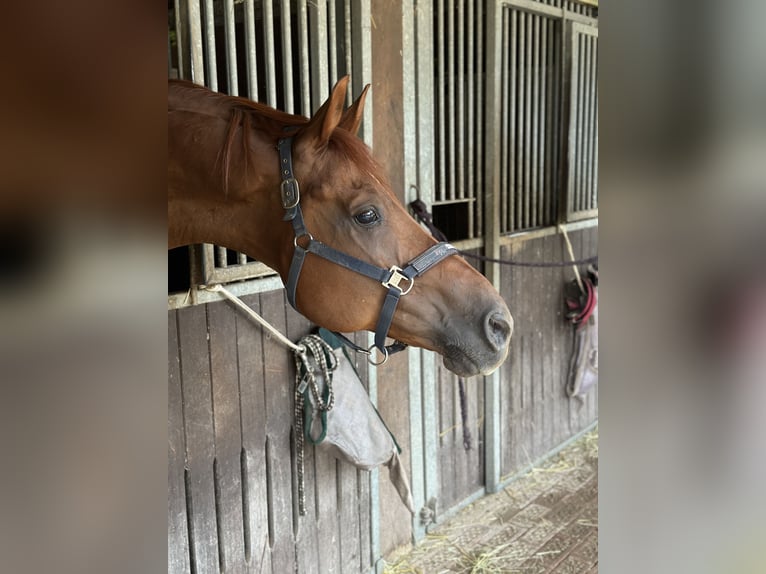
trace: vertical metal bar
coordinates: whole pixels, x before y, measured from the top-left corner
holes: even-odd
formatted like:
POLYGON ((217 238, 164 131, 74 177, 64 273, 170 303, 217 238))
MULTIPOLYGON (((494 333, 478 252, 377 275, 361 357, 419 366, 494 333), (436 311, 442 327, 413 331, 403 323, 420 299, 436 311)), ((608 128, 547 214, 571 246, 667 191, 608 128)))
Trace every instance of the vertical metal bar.
POLYGON ((170 37, 170 30, 168 30, 167 41, 167 73, 169 79, 172 74, 172 51, 170 37))
POLYGON ((504 44, 504 48, 508 54, 508 67, 506 71, 508 78, 508 114, 509 132, 505 143, 508 160, 508 180, 507 187, 504 191, 508 205, 508 224, 504 231, 511 232, 516 228, 515 215, 515 165, 517 152, 516 147, 516 84, 517 55, 518 51, 516 42, 517 34, 517 10, 510 8, 503 9, 508 19, 507 35, 504 44))
POLYGON ((236 43, 236 37, 234 11, 234 0, 224 0, 224 27, 226 46, 226 55, 228 86, 227 94, 235 96, 239 95, 238 86, 237 60, 236 43))
POLYGON ((347 92, 346 105, 350 105, 353 101, 354 96, 358 91, 359 78, 356 78, 353 69, 352 31, 352 25, 351 0, 343 0, 344 16, 344 44, 345 68, 343 74, 352 74, 351 89, 347 92))
POLYGON ((189 29, 191 60, 191 78, 193 82, 201 85, 205 85, 205 75, 203 49, 202 28, 199 0, 189 0, 188 4, 189 12, 189 29))
MULTIPOLYGON (((415 15, 414 0, 403 0, 401 4, 402 14, 402 39, 401 52, 403 85, 402 98, 403 128, 403 170, 406 201, 409 188, 418 182, 418 139, 415 78, 417 74, 415 15)), ((424 445, 423 422, 424 407, 422 393, 422 380, 421 352, 411 351, 408 355, 409 369, 408 384, 410 439, 410 459, 412 498, 416 509, 425 506, 425 459, 426 453, 424 445)), ((425 536, 425 528, 417 516, 413 516, 411 524, 413 541, 417 542, 425 536)))
POLYGON ((476 74, 476 145, 476 204, 477 223, 476 236, 481 237, 484 233, 484 173, 483 166, 485 145, 484 134, 484 111, 485 105, 484 82, 482 72, 482 65, 485 59, 484 52, 484 37, 483 28, 485 21, 482 8, 485 3, 481 0, 475 0, 476 4, 476 48, 475 53, 477 65, 476 74))
POLYGON ((301 74, 301 84, 302 92, 301 113, 306 116, 312 116, 311 95, 311 79, 309 57, 310 50, 309 46, 308 31, 307 0, 298 0, 299 41, 300 48, 301 74))
POLYGON ((583 41, 584 48, 583 55, 583 65, 584 69, 583 80, 584 103, 583 110, 583 137, 582 170, 583 188, 581 209, 589 209, 590 183, 590 168, 589 168, 591 152, 591 92, 590 88, 591 80, 591 36, 584 34, 581 37, 583 41))
POLYGON ((274 35, 274 16, 273 4, 272 0, 263 0, 263 6, 264 48, 264 52, 266 71, 266 83, 267 101, 268 105, 277 107, 277 86, 275 65, 276 63, 274 35))
POLYGON ((216 246, 215 249, 216 255, 217 267, 221 268, 225 268, 228 266, 227 257, 227 252, 226 248, 220 246, 216 246))
MULTIPOLYGON (((352 40, 353 68, 352 72, 354 85, 357 91, 361 91, 364 85, 372 82, 372 64, 371 31, 372 21, 370 0, 355 1, 351 12, 352 20, 352 29, 351 36, 352 40)), ((372 106, 369 102, 364 109, 364 117, 361 136, 364 142, 371 146, 373 129, 372 106)))
POLYGON ((456 165, 457 169, 456 182, 457 197, 461 199, 465 198, 465 98, 465 60, 464 51, 465 47, 464 32, 464 0, 458 0, 457 5, 456 39, 457 63, 456 73, 457 95, 457 115, 456 120, 457 142, 456 165))
POLYGON ((447 196, 446 161, 446 142, 445 138, 446 126, 445 82, 446 78, 445 60, 446 44, 444 34, 445 27, 444 18, 445 7, 444 0, 438 0, 437 7, 437 38, 435 44, 435 48, 438 52, 437 81, 437 118, 439 167, 438 176, 438 187, 436 191, 436 200, 444 201, 447 196))
POLYGON ((588 209, 596 209, 595 194, 595 163, 594 159, 598 153, 598 149, 596 145, 596 139, 597 135, 596 124, 597 111, 596 104, 597 78, 597 52, 598 36, 592 36, 591 41, 590 64, 591 73, 590 84, 590 117, 589 121, 590 135, 590 142, 589 171, 590 175, 589 182, 589 188, 588 209))
POLYGON ((525 192, 523 178, 523 164, 525 152, 524 145, 524 80, 523 75, 525 26, 524 13, 517 10, 513 10, 514 15, 515 31, 514 43, 516 47, 515 68, 515 93, 516 101, 512 107, 515 111, 516 125, 514 149, 516 167, 515 171, 514 184, 515 221, 514 230, 523 229, 523 197, 525 192))
POLYGON ((552 217, 554 221, 559 221, 558 212, 564 208, 559 199, 563 193, 562 189, 565 183, 562 179, 563 149, 565 135, 563 131, 562 118, 564 108, 563 81, 563 55, 564 25, 562 21, 556 21, 553 25, 555 29, 554 38, 554 51, 555 63, 553 72, 555 84, 554 99, 554 116, 555 120, 554 129, 555 142, 553 151, 554 155, 553 163, 554 167, 554 194, 553 198, 555 204, 553 208, 552 217))
MULTIPOLYGON (((478 193, 474 183, 475 158, 477 151, 475 144, 475 137, 476 127, 474 106, 475 102, 474 59, 475 55, 474 34, 475 21, 474 16, 474 0, 468 0, 466 49, 467 57, 466 73, 467 95, 467 114, 466 129, 467 133, 466 166, 467 179, 466 184, 468 196, 476 200, 478 193)), ((476 212, 477 208, 476 201, 469 204, 470 213, 469 218, 469 238, 473 239, 476 235, 476 212)))
POLYGON ((255 20, 254 0, 244 0, 244 23, 246 43, 246 58, 248 81, 248 96, 251 100, 258 101, 258 89, 257 64, 256 53, 255 20))
POLYGON ((329 61, 329 78, 331 83, 335 83, 338 79, 338 56, 337 51, 338 45, 337 40, 336 17, 336 9, 335 0, 326 0, 327 4, 329 53, 328 57, 329 61))
POLYGON ((451 4, 447 12, 447 35, 444 43, 447 53, 447 77, 448 99, 447 124, 448 128, 447 135, 448 163, 449 193, 448 197, 453 201, 456 197, 456 153, 455 98, 455 22, 454 5, 451 4))
POLYGON ((546 214, 547 199, 546 174, 548 168, 546 160, 546 119, 547 110, 546 106, 547 96, 547 37, 546 33, 548 18, 540 16, 538 32, 539 58, 538 72, 540 87, 538 104, 539 124, 538 156, 539 160, 538 185, 539 194, 538 199, 538 226, 548 225, 546 214))
POLYGON ((525 72, 524 79, 524 179, 523 194, 523 226, 525 229, 530 227, 530 212, 531 180, 531 156, 530 152, 531 140, 531 115, 532 77, 532 15, 524 12, 523 16, 525 24, 523 40, 524 44, 524 68, 525 72))
POLYGON ((188 11, 188 0, 174 0, 174 10, 177 54, 178 70, 178 78, 185 79, 190 79, 190 66, 189 51, 185 48, 189 38, 188 11))
MULTIPOLYGON (((486 184, 484 188, 486 192, 484 239, 484 255, 498 259, 500 253, 499 204, 499 166, 498 155, 500 151, 500 103, 501 91, 500 86, 502 38, 502 20, 498 12, 502 9, 499 1, 491 1, 486 4, 487 12, 486 72, 486 93, 487 127, 485 154, 486 184)), ((492 374, 484 378, 485 486, 488 492, 494 492, 499 488, 502 462, 500 433, 501 429, 500 402, 500 368, 492 374)), ((496 288, 500 288, 500 274, 499 263, 490 263, 484 269, 489 280, 496 288)))
POLYGON ((568 172, 566 186, 566 213, 567 219, 574 206, 573 199, 575 168, 575 155, 577 147, 577 109, 578 105, 577 88, 577 78, 579 74, 579 66, 577 44, 574 40, 574 35, 570 25, 566 41, 562 42, 564 49, 570 51, 569 58, 564 60, 569 63, 569 71, 564 64, 565 73, 569 76, 570 85, 568 90, 569 100, 568 104, 569 112, 568 121, 564 119, 564 123, 568 128, 568 145, 567 158, 568 172))
POLYGON ((207 65, 207 86, 214 91, 218 91, 217 76, 217 61, 215 39, 215 18, 213 0, 205 0, 204 5, 204 20, 206 56, 205 60, 207 65))
POLYGON ((548 18, 541 15, 540 20, 538 43, 539 49, 539 64, 538 68, 539 86, 539 95, 537 104, 539 117, 538 134, 538 201, 537 206, 538 226, 543 226, 547 224, 547 220, 545 208, 546 204, 546 172, 547 168, 546 155, 546 116, 547 110, 546 106, 547 98, 547 37, 546 30, 548 18))
POLYGON ((502 8, 502 53, 500 58, 501 62, 501 116, 500 163, 500 229, 501 233, 509 231, 508 219, 509 211, 508 205, 510 145, 509 128, 511 111, 509 107, 509 94, 510 62, 511 54, 509 46, 510 34, 510 17, 508 9, 502 8))
POLYGON ((594 127, 594 140, 593 169, 593 185, 591 201, 594 209, 598 208, 598 149, 599 151, 598 142, 598 72, 598 36, 595 41, 594 58, 594 119, 593 123, 594 127))
POLYGON ((577 177, 576 181, 577 189, 576 195, 577 201, 577 211, 582 210, 582 201, 584 192, 583 171, 585 134, 584 115, 586 102, 584 96, 585 87, 584 84, 584 74, 585 74, 583 41, 584 35, 578 33, 576 35, 578 47, 578 57, 579 69, 577 77, 577 96, 578 100, 577 113, 577 144, 576 155, 577 177))
POLYGON ((553 96, 555 88, 553 70, 554 61, 553 38, 554 31, 552 19, 546 18, 545 23, 545 42, 546 56, 545 60, 546 80, 546 99, 544 116, 546 120, 545 139, 545 180, 544 184, 545 194, 544 216, 546 226, 554 223, 552 218, 553 190, 553 178, 555 166, 552 151, 555 141, 553 127, 555 123, 554 100, 553 96))
POLYGON ((295 113, 293 79, 292 35, 291 22, 290 0, 281 0, 280 5, 282 65, 283 73, 284 105, 284 110, 289 113, 295 113))
POLYGON ((537 213, 537 209, 539 198, 539 172, 538 168, 539 160, 539 95, 540 65, 539 54, 540 26, 540 14, 530 14, 533 27, 532 28, 532 98, 531 102, 532 120, 532 132, 531 165, 530 212, 530 226, 535 228, 539 225, 537 213))
POLYGON ((328 58, 327 25, 327 6, 325 1, 310 2, 309 8, 311 32, 310 39, 311 73, 312 105, 312 113, 317 110, 326 98, 329 91, 329 87, 327 63, 328 58))

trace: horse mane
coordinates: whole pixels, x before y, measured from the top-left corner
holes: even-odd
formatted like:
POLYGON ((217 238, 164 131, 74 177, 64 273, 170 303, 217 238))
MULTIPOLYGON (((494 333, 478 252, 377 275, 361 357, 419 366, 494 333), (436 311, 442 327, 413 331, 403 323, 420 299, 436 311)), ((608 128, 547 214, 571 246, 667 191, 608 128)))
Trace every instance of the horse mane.
MULTIPOLYGON (((224 194, 228 196, 230 168, 238 130, 241 134, 241 148, 246 174, 248 159, 252 152, 246 134, 253 130, 257 130, 267 138, 273 140, 275 145, 279 138, 291 133, 290 128, 299 129, 310 121, 306 117, 281 111, 267 105, 249 100, 243 97, 225 95, 185 80, 171 80, 170 85, 187 90, 193 95, 194 99, 209 100, 220 117, 227 121, 226 136, 218 157, 222 173, 224 194)), ((347 161, 352 162, 368 175, 379 181, 385 181, 380 165, 373 158, 368 147, 355 135, 342 128, 336 128, 331 135, 328 145, 323 154, 337 154, 347 161)))

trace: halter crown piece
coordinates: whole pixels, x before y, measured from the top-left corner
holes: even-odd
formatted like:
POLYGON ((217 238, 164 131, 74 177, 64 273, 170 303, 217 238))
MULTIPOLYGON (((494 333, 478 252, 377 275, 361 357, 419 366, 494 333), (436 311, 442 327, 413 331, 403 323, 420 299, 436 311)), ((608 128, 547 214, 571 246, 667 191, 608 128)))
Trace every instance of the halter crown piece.
POLYGON ((377 348, 383 355, 382 361, 373 364, 381 364, 386 361, 389 355, 407 348, 405 344, 397 341, 386 347, 385 342, 397 306, 400 298, 410 292, 414 284, 414 279, 447 257, 459 253, 450 243, 442 242, 435 244, 402 267, 394 266, 388 269, 379 267, 337 250, 313 238, 306 228, 300 204, 300 192, 298 183, 294 176, 292 164, 292 136, 279 139, 277 146, 279 155, 281 182, 280 189, 282 205, 285 210, 284 221, 291 221, 294 231, 294 253, 288 275, 286 288, 288 301, 296 311, 296 290, 303 264, 308 253, 312 253, 336 264, 377 281, 388 290, 386 297, 380 312, 375 331, 374 345, 368 349, 363 349, 342 335, 338 334, 349 346, 370 356, 368 360, 372 361, 372 347, 377 348), (309 241, 305 247, 299 245, 298 240, 305 237, 309 241))

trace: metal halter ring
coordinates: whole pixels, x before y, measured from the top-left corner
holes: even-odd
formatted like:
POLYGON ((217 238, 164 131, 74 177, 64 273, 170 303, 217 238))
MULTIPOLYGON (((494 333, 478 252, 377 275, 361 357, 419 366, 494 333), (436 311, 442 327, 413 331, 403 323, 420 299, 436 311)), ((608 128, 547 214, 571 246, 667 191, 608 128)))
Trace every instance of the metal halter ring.
POLYGON ((311 233, 307 232, 305 232, 305 233, 299 236, 295 236, 294 239, 294 245, 296 248, 299 247, 298 243, 298 239, 302 238, 303 237, 308 237, 309 241, 310 242, 314 240, 314 239, 311 233))
POLYGON ((374 357, 374 353, 373 349, 378 349, 373 343, 366 351, 368 363, 374 366, 379 366, 384 364, 388 360, 389 356, 389 351, 384 346, 383 350, 384 356, 381 362, 375 362, 373 358, 374 357))

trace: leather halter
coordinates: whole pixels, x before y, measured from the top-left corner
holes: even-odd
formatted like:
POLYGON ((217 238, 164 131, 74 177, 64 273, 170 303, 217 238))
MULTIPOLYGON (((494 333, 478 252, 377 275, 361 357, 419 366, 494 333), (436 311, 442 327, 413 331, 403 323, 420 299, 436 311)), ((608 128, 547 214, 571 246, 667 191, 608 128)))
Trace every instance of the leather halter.
MULTIPOLYGON (((296 291, 300 275, 307 253, 311 253, 381 283, 388 291, 376 325, 374 345, 384 356, 381 365, 392 354, 406 348, 406 344, 397 341, 386 347, 385 342, 397 306, 400 298, 410 292, 414 284, 414 279, 447 257, 458 253, 457 249, 448 243, 444 242, 437 243, 409 262, 402 267, 393 266, 389 269, 379 267, 337 250, 313 238, 306 228, 300 204, 300 192, 298 183, 294 176, 292 164, 292 136, 278 140, 277 148, 279 153, 281 183, 280 188, 282 205, 286 212, 283 220, 293 222, 295 248, 290 268, 286 287, 288 300, 292 307, 298 310, 296 304, 296 291), (305 247, 298 243, 303 237, 308 241, 305 247)), ((343 336, 344 341, 356 350, 371 355, 372 347, 364 350, 343 336)))

